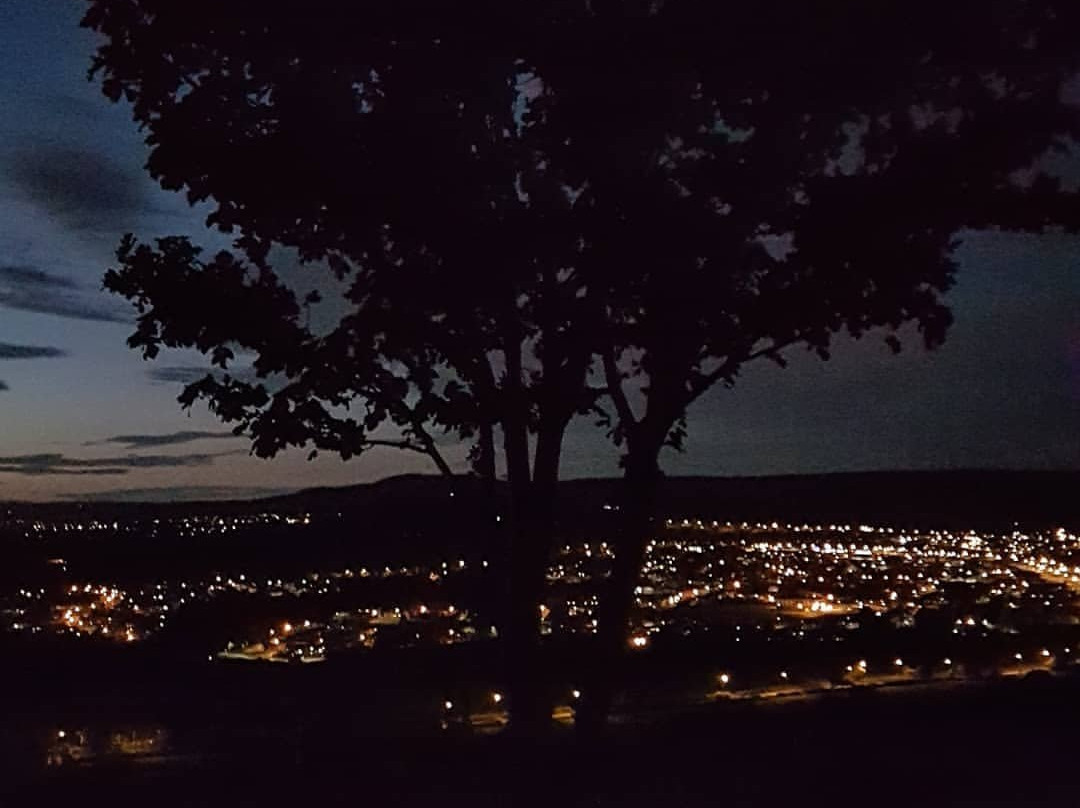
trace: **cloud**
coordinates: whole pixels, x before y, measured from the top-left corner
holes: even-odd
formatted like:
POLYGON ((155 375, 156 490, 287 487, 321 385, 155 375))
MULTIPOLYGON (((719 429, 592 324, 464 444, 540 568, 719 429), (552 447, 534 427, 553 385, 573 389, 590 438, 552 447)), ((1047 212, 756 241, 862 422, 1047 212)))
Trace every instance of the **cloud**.
POLYGON ((134 469, 191 467, 211 465, 216 458, 236 452, 214 453, 204 453, 181 455, 130 455, 91 459, 71 457, 56 453, 0 457, 0 471, 28 476, 57 475, 123 475, 134 469))
POLYGON ((11 466, 0 464, 0 473, 11 473, 26 476, 55 476, 59 475, 80 476, 117 476, 127 474, 129 469, 108 467, 77 469, 60 468, 44 466, 11 466))
MULTIPOLYGON (((209 373, 219 380, 225 374, 222 370, 193 365, 178 365, 174 366, 156 366, 147 370, 147 375, 153 382, 162 383, 176 383, 189 384, 199 381, 209 373)), ((254 370, 250 368, 238 367, 229 369, 228 373, 232 378, 249 383, 256 381, 254 370)))
POLYGON ((51 288, 52 289, 73 289, 78 286, 72 279, 46 272, 32 267, 18 266, 5 266, 0 268, 0 279, 9 283, 51 288))
MULTIPOLYGON (((0 343, 0 360, 12 360, 61 357, 66 356, 67 352, 61 349, 49 346, 30 346, 0 343)), ((0 380, 0 392, 6 391, 10 389, 4 381, 0 380)))
POLYGON ((236 486, 177 486, 173 487, 120 489, 69 495, 62 498, 73 501, 108 502, 163 502, 186 501, 228 500, 247 500, 263 498, 290 493, 298 489, 288 488, 267 488, 236 486))
POLYGON ((140 174, 116 165, 103 154, 52 143, 40 143, 15 152, 6 166, 5 174, 26 198, 73 229, 118 234, 132 228, 133 219, 144 211, 146 206, 145 181, 140 174))
POLYGON ((9 360, 62 357, 67 355, 66 351, 58 348, 47 346, 29 346, 0 343, 0 360, 9 360))
POLYGON ((133 318, 126 305, 98 294, 96 300, 93 290, 80 286, 70 279, 32 267, 8 265, 0 265, 0 304, 10 308, 76 319, 111 322, 131 322, 133 318))
POLYGON ((206 376, 209 371, 205 368, 194 366, 161 366, 148 369, 146 374, 152 381, 160 383, 178 383, 189 384, 197 381, 206 376))
POLYGON ((110 437, 93 443, 100 444, 119 444, 131 449, 145 448, 176 445, 204 439, 221 439, 236 438, 231 431, 180 431, 172 433, 151 435, 119 435, 110 437))

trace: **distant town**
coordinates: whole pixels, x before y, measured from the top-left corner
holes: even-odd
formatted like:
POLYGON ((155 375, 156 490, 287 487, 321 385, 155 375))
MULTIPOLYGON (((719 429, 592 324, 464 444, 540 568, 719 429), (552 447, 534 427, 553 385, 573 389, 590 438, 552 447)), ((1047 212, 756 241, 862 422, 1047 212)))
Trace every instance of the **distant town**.
MULTIPOLYGON (((714 697, 769 697, 811 688, 1052 672, 1074 664, 1080 650, 1080 536, 1061 528, 1036 532, 914 531, 864 524, 735 523, 672 518, 656 527, 637 590, 630 649, 644 653, 673 642, 702 641, 731 650, 732 663, 716 671, 714 697), (790 654, 769 670, 762 669, 761 655, 741 670, 739 646, 774 645, 790 654), (920 630, 917 648, 907 637, 920 630)), ((229 611, 250 600, 245 626, 219 645, 208 640, 202 652, 208 663, 316 664, 344 655, 420 646, 447 646, 496 638, 496 616, 455 600, 453 583, 471 574, 469 586, 482 588, 492 562, 482 557, 454 557, 423 564, 349 566, 267 578, 254 570, 152 580, 135 586, 105 579, 85 580, 70 571, 65 557, 50 557, 47 580, 13 587, 0 600, 3 629, 13 634, 69 637, 87 643, 138 644, 163 634, 188 611, 229 598, 229 611), (392 590, 364 587, 372 582, 395 583, 392 590)), ((545 601, 538 604, 544 635, 563 637, 596 632, 598 585, 607 574, 613 550, 605 540, 562 544, 550 563, 545 601)), ((269 512, 240 516, 185 516, 154 525, 180 536, 223 535, 273 525, 310 527, 312 514, 284 515, 269 512)), ((4 527, 29 539, 54 534, 121 534, 147 527, 120 521, 9 521, 4 527)))

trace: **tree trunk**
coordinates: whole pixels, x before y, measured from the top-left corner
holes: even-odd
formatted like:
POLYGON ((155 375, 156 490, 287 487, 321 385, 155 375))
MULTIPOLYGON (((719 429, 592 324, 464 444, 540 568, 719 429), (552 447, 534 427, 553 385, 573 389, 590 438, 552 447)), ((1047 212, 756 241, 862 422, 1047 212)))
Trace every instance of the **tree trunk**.
POLYGON ((546 670, 540 651, 540 608, 545 594, 546 574, 553 540, 555 496, 562 437, 565 426, 554 423, 541 426, 538 437, 532 480, 525 486, 512 490, 514 511, 510 565, 510 584, 507 606, 506 666, 512 731, 530 736, 543 733, 551 723, 552 702, 546 670))
POLYGON ((540 652, 540 619, 539 608, 543 596, 545 559, 539 551, 543 533, 536 524, 527 524, 515 532, 510 574, 510 594, 508 608, 507 635, 505 639, 507 685, 512 729, 522 734, 532 735, 543 731, 550 718, 551 713, 546 694, 546 678, 543 674, 540 652))
POLYGON ((619 516, 619 527, 611 576, 603 589, 598 612, 598 626, 593 663, 586 674, 576 713, 576 728, 585 735, 595 735, 603 731, 611 710, 629 640, 629 621, 646 548, 653 532, 653 519, 660 473, 658 463, 659 445, 649 444, 633 446, 632 442, 626 457, 619 516))
POLYGON ((489 422, 485 422, 478 428, 478 447, 479 451, 475 466, 476 472, 483 482, 484 493, 494 512, 496 500, 496 469, 495 456, 494 425, 489 422))
POLYGON ((507 599, 509 595, 508 574, 511 562, 511 540, 508 529, 509 520, 504 521, 501 511, 505 505, 501 500, 496 471, 494 425, 489 422, 481 425, 478 432, 478 452, 473 467, 481 482, 481 508, 483 523, 483 538, 486 556, 490 558, 495 582, 492 588, 491 623, 501 637, 509 635, 507 599))

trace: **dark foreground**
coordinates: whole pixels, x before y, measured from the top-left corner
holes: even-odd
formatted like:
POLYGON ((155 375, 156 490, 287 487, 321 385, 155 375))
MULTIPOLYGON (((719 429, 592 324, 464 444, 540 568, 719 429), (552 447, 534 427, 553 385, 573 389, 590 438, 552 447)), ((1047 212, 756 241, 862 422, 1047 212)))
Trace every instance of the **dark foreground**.
POLYGON ((0 788, 0 804, 88 806, 465 805, 618 806, 698 804, 740 806, 806 805, 889 806, 1073 806, 1080 800, 1075 767, 1080 751, 1080 683, 1073 678, 989 683, 952 692, 854 691, 791 704, 719 704, 613 727, 608 739, 585 743, 564 729, 543 742, 458 734, 375 736, 347 721, 334 733, 334 715, 311 716, 324 729, 302 745, 257 738, 209 757, 195 756, 50 771, 9 771, 0 788))

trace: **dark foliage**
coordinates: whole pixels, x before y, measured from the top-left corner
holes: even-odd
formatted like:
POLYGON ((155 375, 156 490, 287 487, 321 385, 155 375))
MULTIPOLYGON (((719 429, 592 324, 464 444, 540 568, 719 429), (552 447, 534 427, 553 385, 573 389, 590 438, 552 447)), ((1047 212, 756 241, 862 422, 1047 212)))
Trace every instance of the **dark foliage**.
POLYGON ((131 344, 153 358, 162 347, 195 347, 228 370, 239 348, 255 354, 256 380, 210 375, 184 389, 183 404, 202 398, 265 456, 291 445, 312 445, 350 456, 381 442, 428 453, 448 472, 431 431, 441 429, 476 442, 473 458, 486 476, 494 475, 493 426, 502 432, 522 560, 533 579, 517 596, 528 607, 550 539, 550 510, 563 432, 574 414, 593 412, 627 453, 629 531, 644 532, 662 446, 683 444, 686 408, 714 383, 733 384, 743 364, 800 344, 827 358, 833 335, 881 330, 894 350, 911 322, 929 347, 943 341, 950 319, 943 297, 954 277, 953 251, 964 228, 1077 226, 1076 196, 1037 169, 1046 153, 1068 150, 1080 128, 1076 110, 1062 103, 1063 85, 1076 71, 1080 6, 1063 0, 757 2, 733 6, 703 0, 476 2, 468 6, 413 0, 366 6, 328 0, 268 4, 251 0, 91 0, 84 24, 105 36, 92 68, 110 99, 128 99, 152 149, 148 169, 163 186, 212 205, 208 223, 236 237, 236 251, 205 260, 187 240, 168 238, 152 246, 125 239, 105 286, 136 302, 140 316, 131 344), (287 247, 343 284, 343 317, 327 332, 309 326, 318 294, 301 299, 270 265, 274 246, 287 247), (392 441, 372 437, 386 423, 396 428, 392 441), (529 432, 537 440, 530 470, 529 432))

